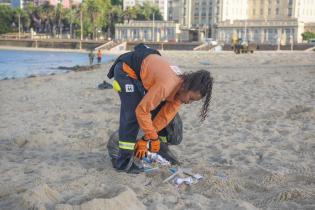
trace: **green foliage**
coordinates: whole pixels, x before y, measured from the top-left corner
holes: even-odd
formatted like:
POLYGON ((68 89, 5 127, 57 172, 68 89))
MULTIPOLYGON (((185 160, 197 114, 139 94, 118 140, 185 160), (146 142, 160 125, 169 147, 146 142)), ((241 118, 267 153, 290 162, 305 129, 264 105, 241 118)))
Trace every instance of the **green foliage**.
POLYGON ((37 29, 41 32, 49 33, 53 36, 62 32, 63 27, 65 27, 69 30, 71 35, 74 34, 80 36, 81 28, 80 13, 82 13, 83 31, 84 37, 89 36, 89 38, 95 39, 98 35, 99 31, 107 32, 110 37, 114 31, 115 24, 123 21, 124 20, 152 20, 154 15, 154 20, 162 20, 162 16, 159 11, 158 7, 153 5, 152 3, 144 3, 143 6, 137 6, 129 8, 123 12, 122 7, 122 0, 83 0, 79 7, 75 6, 71 8, 64 8, 60 3, 56 7, 50 4, 48 1, 41 5, 36 7, 31 3, 23 9, 12 9, 12 7, 0 5, 0 33, 6 33, 14 31, 18 31, 18 22, 20 16, 21 30, 24 31, 28 31, 32 28, 37 29))
POLYGON ((4 5, 0 5, 0 34, 11 32, 11 26, 14 21, 14 11, 11 7, 4 5))
POLYGON ((123 5, 123 1, 121 0, 111 0, 111 5, 116 6, 117 6, 121 7, 123 5))
POLYGON ((124 11, 123 16, 124 14, 124 19, 129 21, 130 20, 153 20, 153 16, 155 20, 162 20, 163 18, 160 12, 158 7, 150 3, 146 2, 142 5, 144 6, 137 5, 133 7, 129 7, 124 11))
POLYGON ((306 32, 302 33, 303 40, 307 40, 308 41, 310 39, 314 39, 315 38, 315 34, 311 32, 306 32))

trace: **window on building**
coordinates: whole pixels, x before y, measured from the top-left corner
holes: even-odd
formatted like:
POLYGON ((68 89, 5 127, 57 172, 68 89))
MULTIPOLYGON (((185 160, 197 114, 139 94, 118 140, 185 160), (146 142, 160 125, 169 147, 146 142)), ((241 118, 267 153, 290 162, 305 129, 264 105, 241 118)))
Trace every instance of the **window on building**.
POLYGON ((288 0, 288 4, 291 5, 293 4, 293 0, 288 0))
POLYGON ((292 17, 292 8, 288 8, 288 16, 291 17, 292 17))
POLYGON ((276 15, 279 15, 279 8, 276 8, 276 15))
POLYGON ((263 9, 260 9, 260 15, 263 15, 263 9))
POLYGON ((255 15, 256 13, 255 9, 253 9, 252 14, 255 15))
POLYGON ((147 30, 145 30, 143 31, 144 35, 144 39, 148 39, 148 34, 147 30))
POLYGON ((271 15, 271 8, 268 8, 268 15, 271 15))

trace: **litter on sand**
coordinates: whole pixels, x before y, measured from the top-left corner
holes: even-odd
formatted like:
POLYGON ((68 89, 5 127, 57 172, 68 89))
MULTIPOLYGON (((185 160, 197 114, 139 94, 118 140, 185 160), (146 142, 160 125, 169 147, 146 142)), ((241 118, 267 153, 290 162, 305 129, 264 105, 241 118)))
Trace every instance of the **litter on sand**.
POLYGON ((170 162, 165 159, 160 155, 156 153, 151 153, 149 152, 147 157, 143 158, 142 162, 143 168, 144 166, 144 171, 146 174, 150 174, 159 172, 161 168, 167 168, 169 172, 173 173, 170 176, 163 180, 163 183, 168 183, 166 182, 173 181, 170 183, 172 183, 177 186, 184 184, 190 185, 198 183, 203 177, 202 175, 193 173, 191 168, 181 168, 171 167, 171 166, 170 162))
POLYGON ((190 185, 198 183, 198 182, 204 177, 199 174, 193 174, 191 171, 191 169, 179 169, 176 173, 172 174, 175 175, 174 177, 168 180, 168 181, 173 179, 173 183, 177 186, 182 185, 180 184, 185 184, 190 185), (189 173, 186 172, 189 171, 189 173))

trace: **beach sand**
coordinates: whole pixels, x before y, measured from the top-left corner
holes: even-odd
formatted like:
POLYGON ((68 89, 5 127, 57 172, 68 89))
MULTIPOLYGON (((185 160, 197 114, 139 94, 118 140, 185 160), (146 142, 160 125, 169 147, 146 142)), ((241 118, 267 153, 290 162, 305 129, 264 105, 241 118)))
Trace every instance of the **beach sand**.
POLYGON ((104 69, 82 72, 71 72, 66 74, 0 81, 0 205, 0 209, 56 209, 60 210, 81 209, 136 209, 160 210, 167 209, 181 210, 192 209, 229 209, 233 210, 270 209, 315 209, 315 53, 293 52, 280 53, 274 52, 259 52, 247 55, 236 55, 232 53, 186 52, 161 52, 184 71, 192 71, 203 69, 211 71, 215 80, 209 116, 204 123, 200 125, 198 117, 202 102, 196 102, 190 105, 183 105, 180 112, 184 125, 184 139, 180 145, 171 147, 183 163, 183 167, 189 168, 205 177, 198 183, 190 186, 182 185, 178 188, 171 183, 161 183, 168 174, 162 172, 151 176, 120 173, 113 170, 106 148, 107 139, 118 127, 120 101, 118 95, 112 90, 99 90, 96 86, 105 79, 110 63, 104 69))

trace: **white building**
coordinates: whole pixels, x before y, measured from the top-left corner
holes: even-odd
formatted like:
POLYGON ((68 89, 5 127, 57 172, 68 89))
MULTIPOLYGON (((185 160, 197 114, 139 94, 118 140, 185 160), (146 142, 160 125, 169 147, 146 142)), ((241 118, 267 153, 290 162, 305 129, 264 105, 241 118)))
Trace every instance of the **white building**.
MULTIPOLYGON (((303 22, 306 23, 315 22, 315 0, 296 0, 293 9, 293 17, 298 18, 298 20, 303 22)), ((293 1, 294 0, 289 0, 289 2, 293 1)))
POLYGON ((172 21, 135 21, 131 20, 130 22, 126 21, 122 24, 115 24, 115 39, 123 41, 146 41, 161 42, 174 42, 178 41, 179 34, 180 32, 179 28, 179 24, 177 24, 172 21))
MULTIPOLYGON (((224 4, 224 0, 222 0, 223 2, 221 10, 222 11, 221 18, 217 26, 217 40, 227 43, 230 43, 232 38, 240 38, 258 43, 271 44, 290 44, 291 42, 298 43, 302 43, 302 37, 301 35, 305 30, 306 25, 311 31, 312 22, 315 22, 315 0, 245 0, 241 0, 242 5, 247 11, 245 19, 243 11, 239 10, 239 12, 243 14, 237 20, 233 9, 226 8, 228 4, 224 4), (228 11, 228 16, 226 12, 226 11, 228 11)), ((232 0, 225 0, 226 1, 234 1, 232 0)))
MULTIPOLYGON (((232 22, 235 20, 244 20, 248 18, 247 12, 248 10, 248 0, 220 0, 219 5, 219 9, 218 18, 220 22, 223 21, 229 20, 232 22)), ((212 1, 215 2, 217 1, 212 1)))

